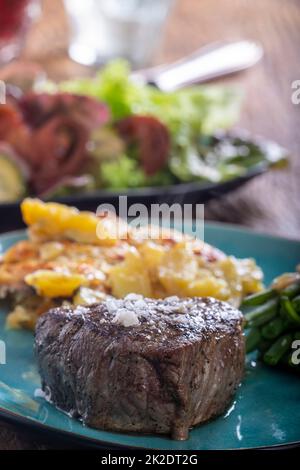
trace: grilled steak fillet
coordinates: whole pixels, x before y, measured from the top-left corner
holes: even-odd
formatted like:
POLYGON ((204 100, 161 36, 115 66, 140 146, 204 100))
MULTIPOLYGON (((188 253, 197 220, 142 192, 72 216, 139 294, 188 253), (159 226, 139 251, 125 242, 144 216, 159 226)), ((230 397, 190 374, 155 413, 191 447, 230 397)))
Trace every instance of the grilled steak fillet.
POLYGON ((57 407, 79 418, 88 426, 109 430, 169 434, 175 439, 186 439, 190 427, 220 414, 225 410, 242 378, 244 361, 244 340, 242 332, 242 314, 226 303, 210 298, 191 298, 181 299, 174 297, 162 300, 146 299, 132 294, 121 300, 112 300, 86 307, 62 307, 51 310, 39 319, 36 329, 35 347, 42 381, 42 388, 57 407))

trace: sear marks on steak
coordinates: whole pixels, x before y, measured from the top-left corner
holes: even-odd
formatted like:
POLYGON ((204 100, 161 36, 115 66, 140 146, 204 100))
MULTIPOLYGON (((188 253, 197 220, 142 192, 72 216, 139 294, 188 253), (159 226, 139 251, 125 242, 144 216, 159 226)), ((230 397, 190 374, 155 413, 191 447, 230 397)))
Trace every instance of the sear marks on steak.
POLYGON ((35 346, 42 382, 42 388, 54 405, 80 419, 90 427, 116 431, 169 434, 175 439, 186 439, 190 427, 208 420, 224 412, 242 378, 244 363, 244 340, 242 330, 242 314, 228 304, 211 298, 194 298, 180 299, 174 296, 163 300, 147 299, 131 294, 121 300, 112 299, 102 303, 89 306, 61 307, 52 310, 40 317, 36 329, 35 346))

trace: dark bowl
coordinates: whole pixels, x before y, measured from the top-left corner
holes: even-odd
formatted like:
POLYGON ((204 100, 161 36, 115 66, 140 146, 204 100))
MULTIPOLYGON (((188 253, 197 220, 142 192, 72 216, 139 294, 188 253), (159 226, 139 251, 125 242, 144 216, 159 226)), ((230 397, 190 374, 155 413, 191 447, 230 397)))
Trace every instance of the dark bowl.
MULTIPOLYGON (((75 206, 81 210, 90 210, 95 211, 100 203, 106 203, 113 204, 118 210, 118 197, 121 195, 126 195, 128 205, 136 203, 144 203, 148 208, 151 204, 158 203, 166 203, 195 204, 205 203, 213 199, 216 199, 238 188, 257 176, 267 171, 267 167, 261 166, 250 170, 243 176, 220 183, 202 183, 198 182, 186 183, 182 183, 174 185, 158 187, 149 187, 121 190, 119 192, 106 190, 99 190, 87 193, 54 198, 51 200, 75 206)), ((21 216, 20 207, 20 201, 9 203, 4 203, 0 204, 0 232, 10 231, 24 227, 21 216)))

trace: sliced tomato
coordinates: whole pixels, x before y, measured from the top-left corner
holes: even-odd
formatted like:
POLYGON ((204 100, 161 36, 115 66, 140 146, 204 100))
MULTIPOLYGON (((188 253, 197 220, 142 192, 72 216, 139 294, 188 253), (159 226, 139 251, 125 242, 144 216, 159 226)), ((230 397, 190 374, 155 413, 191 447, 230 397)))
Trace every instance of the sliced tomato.
POLYGON ((32 128, 38 128, 54 116, 67 116, 76 120, 88 129, 92 130, 108 122, 110 115, 107 105, 91 97, 67 93, 57 93, 55 94, 30 92, 23 95, 19 102, 19 106, 23 114, 25 122, 32 128))
POLYGON ((163 168, 168 160, 170 148, 170 136, 167 127, 156 118, 151 116, 145 116, 135 115, 126 118, 118 122, 117 127, 118 131, 127 144, 131 145, 132 144, 137 146, 139 159, 146 174, 150 176, 153 175, 163 168))
POLYGON ((18 110, 14 106, 10 104, 1 104, 0 109, 0 140, 2 141, 9 140, 10 136, 22 123, 22 117, 18 110))
POLYGON ((87 159, 86 146, 88 138, 88 130, 75 120, 64 116, 58 116, 50 119, 33 134, 32 147, 32 152, 34 167, 32 179, 32 185, 36 192, 39 193, 44 191, 64 177, 70 175, 76 174, 84 165, 87 159))

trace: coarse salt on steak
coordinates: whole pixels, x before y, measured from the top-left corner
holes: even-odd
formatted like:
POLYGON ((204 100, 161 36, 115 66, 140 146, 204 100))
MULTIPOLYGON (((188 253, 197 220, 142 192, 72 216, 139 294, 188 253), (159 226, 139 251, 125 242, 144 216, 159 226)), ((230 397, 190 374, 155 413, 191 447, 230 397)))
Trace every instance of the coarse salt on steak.
POLYGON ((35 347, 42 381, 42 388, 51 398, 53 404, 80 419, 87 425, 95 428, 127 432, 169 434, 175 439, 187 439, 189 428, 224 412, 242 378, 244 363, 244 340, 242 330, 242 314, 228 304, 211 298, 186 298, 170 297, 163 300, 148 299, 132 294, 122 299, 111 299, 91 306, 63 307, 56 308, 41 316, 36 327, 35 347))

